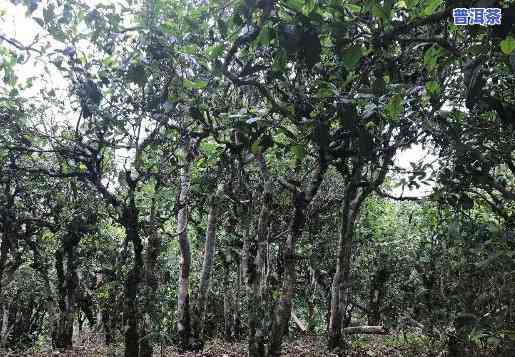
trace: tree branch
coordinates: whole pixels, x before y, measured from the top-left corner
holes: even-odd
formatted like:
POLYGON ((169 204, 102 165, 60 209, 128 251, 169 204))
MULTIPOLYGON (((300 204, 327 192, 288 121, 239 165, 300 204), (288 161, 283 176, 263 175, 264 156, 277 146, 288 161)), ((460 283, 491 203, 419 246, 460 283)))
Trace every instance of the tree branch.
POLYGON ((376 37, 374 41, 377 46, 381 47, 387 45, 399 35, 409 32, 412 32, 415 28, 431 24, 436 23, 451 16, 452 10, 451 6, 440 12, 435 13, 429 16, 417 19, 409 23, 402 24, 398 25, 392 30, 388 32, 382 34, 376 37))
POLYGON ((392 199, 398 201, 404 201, 421 202, 425 199, 429 197, 428 196, 424 197, 404 196, 400 195, 402 196, 397 197, 387 193, 377 188, 375 191, 380 197, 392 199))

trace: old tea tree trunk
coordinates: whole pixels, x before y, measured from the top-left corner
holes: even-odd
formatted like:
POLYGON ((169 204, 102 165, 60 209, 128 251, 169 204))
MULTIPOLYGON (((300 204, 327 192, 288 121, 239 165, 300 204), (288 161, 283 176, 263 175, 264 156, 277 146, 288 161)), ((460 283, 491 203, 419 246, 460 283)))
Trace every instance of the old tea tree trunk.
POLYGON ((381 309, 384 297, 386 293, 386 283, 391 273, 389 265, 385 257, 380 257, 377 261, 378 266, 372 277, 371 282, 368 304, 367 308, 368 324, 372 326, 381 324, 381 309))
POLYGON ((129 186, 129 204, 124 209, 122 222, 126 232, 127 237, 127 241, 133 244, 134 258, 132 267, 128 273, 125 283, 125 305, 124 309, 125 333, 125 357, 147 357, 151 356, 151 347, 148 343, 148 339, 144 339, 140 325, 142 321, 142 310, 139 302, 141 286, 144 271, 143 252, 143 248, 138 221, 138 210, 135 203, 134 190, 136 185, 135 181, 131 180, 128 173, 127 178, 129 186))
POLYGON ((284 250, 284 268, 283 279, 280 298, 275 308, 273 319, 269 356, 281 356, 282 340, 287 331, 292 309, 292 300, 295 293, 296 273, 295 250, 295 246, 302 233, 305 222, 305 209, 307 204, 304 192, 297 192, 294 198, 294 210, 293 217, 290 223, 289 230, 284 250))
POLYGON ((352 250, 352 244, 355 225, 361 207, 365 199, 378 187, 383 183, 395 152, 396 146, 387 146, 384 150, 382 162, 372 169, 366 168, 366 164, 360 160, 356 162, 346 185, 341 210, 341 223, 339 235, 336 272, 333 277, 331 293, 330 318, 328 336, 328 347, 332 350, 345 349, 348 347, 343 338, 344 331, 350 321, 350 316, 347 311, 350 301, 350 289, 351 285, 350 274, 352 250), (364 173, 369 171, 368 177, 364 173), (366 179, 367 185, 363 184, 366 179))
POLYGON ((179 276, 177 302, 176 319, 176 325, 179 338, 179 347, 183 350, 190 350, 193 344, 192 329, 190 315, 189 277, 191 261, 191 254, 189 241, 187 232, 189 211, 187 202, 189 194, 191 178, 192 162, 187 157, 181 170, 180 179, 179 208, 177 216, 177 224, 180 254, 179 276))
POLYGON ((210 201, 208 215, 207 229, 205 242, 203 262, 199 287, 195 310, 195 315, 194 319, 195 323, 195 334, 198 338, 202 346, 203 340, 207 302, 207 296, 214 259, 216 242, 216 230, 218 222, 219 208, 221 196, 223 192, 223 184, 220 183, 217 188, 216 192, 211 196, 210 201))
POLYGON ((260 293, 262 290, 260 285, 263 281, 262 274, 264 274, 265 256, 265 248, 268 231, 271 212, 272 196, 272 184, 270 175, 264 158, 262 153, 256 153, 256 161, 261 173, 263 184, 262 200, 257 227, 257 241, 251 252, 248 238, 246 243, 247 265, 246 271, 248 302, 248 342, 249 356, 254 357, 262 356, 265 354, 264 337, 266 332, 263 319, 265 315, 264 297, 260 293))
MULTIPOLYGON (((144 269, 145 279, 145 308, 143 318, 143 324, 142 331, 145 335, 140 346, 140 354, 146 356, 152 356, 153 350, 152 341, 150 337, 152 334, 152 321, 156 321, 159 324, 160 318, 158 308, 159 277, 160 269, 158 262, 162 244, 161 235, 158 229, 158 216, 156 198, 161 186, 161 181, 158 179, 155 184, 150 213, 150 220, 151 224, 154 228, 152 232, 148 237, 147 247, 145 257, 145 265, 144 269)), ((160 329, 158 324, 157 328, 160 329)))
POLYGON ((302 235, 306 220, 306 209, 313 200, 321 184, 327 168, 327 162, 325 156, 324 148, 321 146, 319 150, 319 158, 308 187, 305 191, 299 187, 284 181, 280 182, 292 191, 294 211, 289 225, 288 234, 283 254, 285 263, 283 278, 280 297, 275 307, 272 325, 268 355, 275 357, 280 356, 283 338, 286 333, 287 333, 292 310, 292 301, 295 294, 296 274, 296 256, 295 252, 296 244, 302 235))
POLYGON ((77 215, 67 227, 67 231, 61 239, 61 247, 56 250, 55 257, 55 265, 57 276, 57 284, 59 315, 52 332, 52 343, 55 348, 62 350, 72 349, 73 344, 73 326, 76 313, 77 302, 79 293, 78 289, 79 285, 79 276, 77 271, 78 265, 78 246, 82 237, 89 232, 88 223, 83 216, 77 215))
POLYGON ((330 320, 329 325, 329 339, 328 344, 331 349, 342 347, 342 331, 350 317, 347 315, 347 311, 350 283, 350 267, 352 247, 352 241, 354 230, 354 224, 358 215, 359 209, 363 200, 363 193, 361 188, 357 188, 354 184, 349 184, 345 192, 345 196, 341 213, 342 215, 339 237, 336 271, 334 275, 331 290, 330 320))

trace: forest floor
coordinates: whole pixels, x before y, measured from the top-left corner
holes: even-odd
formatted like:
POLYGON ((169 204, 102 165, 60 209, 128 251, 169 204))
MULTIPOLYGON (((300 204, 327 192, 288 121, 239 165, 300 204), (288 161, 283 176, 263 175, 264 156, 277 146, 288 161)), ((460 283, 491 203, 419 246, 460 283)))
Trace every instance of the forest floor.
MULTIPOLYGON (((346 357, 443 357, 447 356, 444 345, 440 342, 432 340, 425 336, 418 335, 388 335, 386 336, 377 336, 355 337, 352 342, 352 352, 346 357)), ((246 341, 229 343, 219 339, 213 339, 208 342, 202 352, 196 352, 180 353, 177 349, 170 347, 156 348, 153 356, 160 357, 246 357, 246 341)), ((0 352, 0 357, 24 357, 28 356, 45 357, 59 356, 64 357, 114 357, 123 356, 121 345, 108 347, 99 344, 91 345, 85 343, 81 346, 76 347, 73 351, 61 352, 34 352, 16 353, 0 352)), ((305 336, 285 343, 283 350, 283 356, 290 357, 337 357, 338 355, 327 350, 324 340, 318 337, 305 336)), ((493 357, 497 355, 493 352, 486 349, 480 351, 475 351, 467 357, 493 357)))

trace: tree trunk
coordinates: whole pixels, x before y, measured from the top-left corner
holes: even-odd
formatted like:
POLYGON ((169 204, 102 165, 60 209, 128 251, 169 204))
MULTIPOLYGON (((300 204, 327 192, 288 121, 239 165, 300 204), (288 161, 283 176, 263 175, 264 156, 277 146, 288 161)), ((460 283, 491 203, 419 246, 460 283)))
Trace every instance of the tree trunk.
POLYGON ((128 242, 133 242, 134 258, 133 265, 127 275, 125 283, 125 306, 124 310, 125 332, 125 357, 147 357, 148 350, 140 351, 141 338, 147 337, 142 335, 140 326, 142 318, 142 310, 138 299, 140 291, 140 287, 143 275, 144 266, 143 259, 143 245, 139 234, 138 211, 136 208, 134 194, 134 186, 132 186, 129 195, 130 202, 129 206, 125 208, 123 216, 123 223, 126 233, 128 242), (142 351, 146 355, 141 355, 142 351))
POLYGON ((293 205, 294 211, 288 229, 288 234, 284 248, 283 258, 284 264, 284 270, 280 297, 275 306, 268 352, 269 356, 280 356, 284 335, 288 333, 289 322, 291 317, 292 301, 295 294, 296 276, 296 244, 302 235, 306 221, 306 209, 313 200, 323 180, 327 167, 326 155, 323 147, 320 147, 318 165, 314 171, 308 186, 305 191, 294 185, 286 181, 282 181, 282 184, 290 189, 293 194, 293 205))
POLYGON ((62 350, 71 349, 72 345, 73 325, 73 320, 74 314, 69 311, 75 307, 68 304, 73 301, 66 296, 71 292, 66 288, 66 283, 68 279, 67 276, 65 260, 66 260, 63 247, 59 247, 55 253, 55 264, 57 275, 57 284, 58 298, 59 314, 57 318, 56 323, 52 332, 52 343, 54 348, 62 350))
POLYGON ((158 263, 162 241, 157 226, 156 197, 160 187, 159 181, 155 187, 155 192, 152 200, 150 216, 152 226, 155 230, 149 235, 145 259, 145 309, 142 332, 146 335, 142 339, 140 349, 140 355, 151 357, 153 352, 152 341, 152 323, 155 321, 159 322, 160 318, 157 306, 157 295, 159 288, 159 267, 158 263))
POLYGON ((55 264, 57 276, 57 283, 59 314, 57 322, 56 329, 53 333, 53 344, 55 348, 62 350, 67 350, 72 348, 73 344, 73 326, 75 317, 77 313, 76 309, 79 291, 79 278, 77 270, 78 266, 78 247, 85 223, 80 217, 76 217, 69 225, 67 234, 62 238, 61 247, 55 252, 55 264))
POLYGON ((249 356, 254 357, 263 356, 265 352, 264 340, 265 328, 263 318, 265 314, 265 310, 262 292, 262 275, 264 272, 267 239, 271 212, 272 194, 272 188, 271 179, 263 156, 260 153, 256 155, 256 160, 261 172, 263 183, 263 189, 261 207, 257 227, 257 238, 255 254, 251 254, 250 259, 254 258, 253 264, 249 268, 247 285, 249 309, 248 315, 249 337, 248 342, 249 356))
POLYGON ((282 342, 284 336, 287 332, 291 313, 292 301, 295 292, 296 274, 295 251, 295 247, 297 240, 301 237, 305 222, 305 210, 307 203, 304 192, 296 192, 294 198, 294 213, 289 228, 289 233, 286 241, 284 255, 284 269, 282 286, 280 298, 275 308, 273 319, 269 355, 274 356, 280 356, 281 352, 282 342))
POLYGON ((242 265, 243 276, 245 283, 245 287, 247 299, 247 314, 248 336, 248 353, 249 357, 260 357, 264 355, 264 344, 262 332, 258 329, 259 323, 259 310, 257 304, 258 291, 257 290, 258 286, 257 279, 259 282, 257 275, 257 271, 255 259, 255 244, 251 240, 251 231, 250 227, 253 223, 252 216, 252 211, 250 208, 248 214, 247 229, 244 238, 243 244, 242 265))
POLYGON ((207 294, 209 289, 210 279, 214 261, 216 241, 216 231, 219 211, 220 197, 223 192, 223 184, 220 183, 215 193, 211 198, 208 216, 207 228, 205 242, 203 262, 199 286, 199 290, 196 303, 196 319, 198 326, 195 327, 195 331, 196 335, 199 339, 200 344, 203 345, 203 340, 205 321, 205 317, 207 305, 207 294))
MULTIPOLYGON (((99 303, 99 305, 96 312, 96 330, 102 330, 103 328, 104 315, 103 310, 99 303)), ((102 273, 98 271, 95 275, 96 286, 97 288, 101 286, 102 286, 104 277, 102 273)))
POLYGON ((345 196, 341 213, 342 217, 339 236, 337 264, 331 288, 331 295, 330 318, 328 336, 328 344, 330 349, 344 347, 344 342, 342 338, 342 330, 350 321, 350 316, 347 316, 347 307, 349 303, 350 285, 351 287, 350 274, 350 268, 352 249, 352 244, 354 229, 354 225, 358 215, 360 206, 363 201, 364 197, 362 190, 351 183, 346 187, 345 196))
POLYGON ((230 287, 229 277, 230 271, 227 262, 224 267, 224 278, 223 282, 224 292, 224 300, 223 304, 224 316, 224 340, 229 341, 232 339, 233 324, 232 307, 233 303, 232 299, 233 293, 230 287))
POLYGON ((386 289, 386 283, 390 274, 390 272, 384 261, 378 261, 379 266, 372 278, 368 304, 367 310, 368 318, 368 325, 375 326, 380 324, 381 320, 380 311, 381 311, 382 301, 385 295, 386 289))
POLYGON ((46 263, 34 244, 34 246, 32 247, 34 255, 34 265, 40 274, 43 281, 46 293, 46 300, 45 309, 48 316, 48 324, 51 331, 52 337, 51 335, 53 341, 53 333, 57 330, 58 318, 58 304, 56 300, 57 293, 55 288, 51 282, 49 278, 48 269, 46 263))
POLYGON ((102 324, 104 331, 104 341, 107 346, 111 345, 113 343, 112 324, 112 318, 109 313, 108 311, 104 311, 102 315, 102 324))
MULTIPOLYGON (((97 316, 97 330, 103 331, 104 337, 104 342, 106 345, 110 345, 113 343, 114 339, 113 333, 116 329, 117 318, 118 314, 118 308, 115 294, 113 291, 109 291, 108 295, 107 300, 102 302, 98 305, 97 316)), ((108 283, 112 281, 112 277, 104 276, 104 274, 100 273, 97 278, 97 289, 102 285, 108 283)))
MULTIPOLYGON (((8 259, 8 253, 16 250, 12 243, 12 234, 13 228, 9 221, 14 219, 14 217, 6 215, 1 222, 2 231, 0 231, 0 306, 2 309, 2 322, 0 334, 0 348, 5 347, 7 343, 9 332, 8 325, 9 317, 9 311, 7 299, 6 299, 1 295, 4 283, 4 272, 6 268, 6 264, 8 259)), ((11 199, 8 206, 8 207, 12 207, 13 203, 11 199)), ((5 284, 7 286, 9 279, 7 278, 5 284)))
MULTIPOLYGON (((0 297, 0 305, 2 309, 2 322, 0 330, 0 348, 4 348, 6 346, 8 335, 8 318, 9 318, 7 302, 1 294, 0 297)), ((7 256, 9 249, 7 234, 0 232, 0 240, 1 238, 0 247, 0 294, 2 293, 3 271, 4 273, 5 265, 7 260, 7 256)))
POLYGON ((177 330, 179 337, 179 347, 183 350, 190 350, 192 346, 192 333, 190 317, 189 277, 191 261, 191 255, 187 229, 188 225, 188 217, 189 213, 187 201, 189 197, 189 192, 191 177, 191 162, 186 160, 185 165, 181 170, 179 200, 178 204, 180 208, 177 217, 177 224, 180 252, 181 256, 180 261, 176 318, 177 330))
POLYGON ((233 313, 234 311, 233 320, 233 325, 232 336, 235 340, 239 338, 242 332, 241 323, 241 309, 240 300, 242 299, 241 292, 241 277, 242 273, 241 264, 238 264, 237 274, 235 283, 234 296, 235 298, 233 304, 233 313))
POLYGON ((316 328, 315 311, 316 301, 317 289, 317 285, 315 273, 314 269, 310 265, 309 269, 311 281, 310 286, 311 284, 311 290, 308 298, 307 305, 307 309, 308 331, 310 333, 314 333, 316 328))
POLYGON ((9 309, 8 304, 4 301, 2 304, 2 322, 0 326, 0 349, 4 349, 6 347, 8 338, 9 336, 9 309))
MULTIPOLYGON (((4 232, 4 233, 0 232, 0 292, 2 291, 3 275, 7 261, 10 244, 8 237, 8 234, 4 232)), ((3 229, 7 230, 7 227, 3 229)))

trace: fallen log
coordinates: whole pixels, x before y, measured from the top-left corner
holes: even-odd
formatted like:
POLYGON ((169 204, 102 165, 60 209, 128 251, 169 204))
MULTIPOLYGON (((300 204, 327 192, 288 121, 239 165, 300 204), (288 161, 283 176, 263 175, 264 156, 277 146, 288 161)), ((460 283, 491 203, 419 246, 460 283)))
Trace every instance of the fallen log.
POLYGON ((389 333, 387 329, 383 326, 370 326, 365 325, 361 326, 357 326, 349 327, 343 329, 344 334, 387 334, 389 333))

